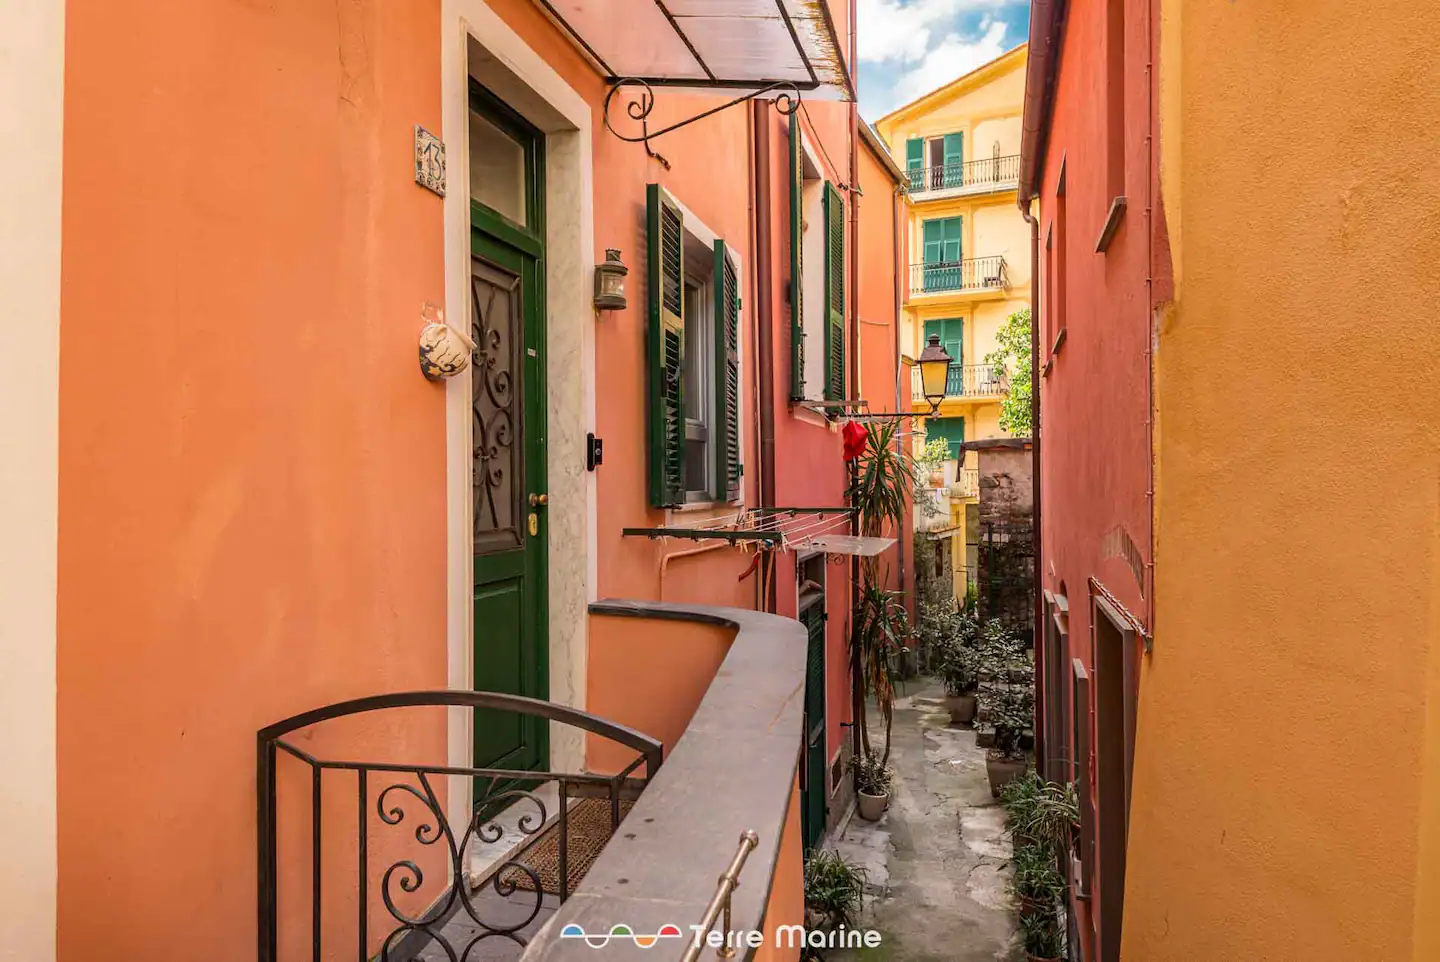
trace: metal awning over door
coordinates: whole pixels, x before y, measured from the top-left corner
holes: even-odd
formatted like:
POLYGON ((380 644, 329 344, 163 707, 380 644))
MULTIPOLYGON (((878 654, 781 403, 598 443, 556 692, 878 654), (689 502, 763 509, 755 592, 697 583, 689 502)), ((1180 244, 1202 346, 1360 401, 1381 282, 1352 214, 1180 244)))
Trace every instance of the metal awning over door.
POLYGON ((785 84, 825 99, 853 99, 853 90, 828 0, 538 0, 612 84, 624 80, 660 85, 743 90, 785 84))

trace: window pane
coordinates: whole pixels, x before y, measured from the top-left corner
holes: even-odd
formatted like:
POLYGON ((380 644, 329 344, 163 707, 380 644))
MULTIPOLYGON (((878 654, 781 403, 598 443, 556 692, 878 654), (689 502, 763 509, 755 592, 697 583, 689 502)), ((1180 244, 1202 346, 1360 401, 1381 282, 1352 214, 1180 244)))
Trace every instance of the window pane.
POLYGON ((525 146, 472 109, 469 122, 469 171, 470 197, 519 225, 526 226, 526 161, 525 146))

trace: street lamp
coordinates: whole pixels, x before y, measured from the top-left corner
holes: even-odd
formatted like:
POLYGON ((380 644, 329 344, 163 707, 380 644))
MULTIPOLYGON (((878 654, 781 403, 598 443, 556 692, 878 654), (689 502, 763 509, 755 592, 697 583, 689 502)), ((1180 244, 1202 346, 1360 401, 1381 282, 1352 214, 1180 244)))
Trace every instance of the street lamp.
POLYGON ((918 360, 920 371, 923 397, 930 403, 930 416, 935 416, 945 396, 950 367, 953 360, 940 344, 938 334, 930 334, 927 343, 918 360))

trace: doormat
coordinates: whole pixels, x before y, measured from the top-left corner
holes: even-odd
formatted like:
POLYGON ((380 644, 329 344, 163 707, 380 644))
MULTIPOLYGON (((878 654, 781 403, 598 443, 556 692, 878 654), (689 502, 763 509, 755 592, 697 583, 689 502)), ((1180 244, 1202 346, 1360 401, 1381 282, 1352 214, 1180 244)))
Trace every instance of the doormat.
MULTIPOLYGON (((570 805, 566 816, 568 892, 574 892, 612 835, 610 800, 600 798, 583 798, 570 805)), ((560 823, 558 819, 541 836, 512 858, 530 868, 539 878, 543 893, 560 896, 559 853, 560 823)), ((535 891, 535 881, 529 874, 515 867, 502 871, 500 882, 527 891, 535 891)), ((621 800, 620 813, 622 821, 633 806, 634 802, 621 800)))

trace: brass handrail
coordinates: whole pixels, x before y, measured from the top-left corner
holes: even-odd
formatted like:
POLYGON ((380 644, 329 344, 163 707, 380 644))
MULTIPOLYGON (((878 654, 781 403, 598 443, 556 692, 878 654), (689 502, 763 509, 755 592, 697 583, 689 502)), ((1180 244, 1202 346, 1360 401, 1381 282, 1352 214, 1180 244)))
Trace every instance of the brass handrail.
POLYGON ((700 924, 700 929, 682 957, 680 962, 695 962, 700 956, 706 938, 723 908, 723 922, 726 938, 716 952, 717 958, 728 959, 735 957, 735 949, 731 942, 731 898, 734 890, 739 884, 738 877, 750 853, 758 844, 758 834, 751 829, 741 833, 737 852, 725 872, 720 876, 716 893, 712 899, 700 924))

